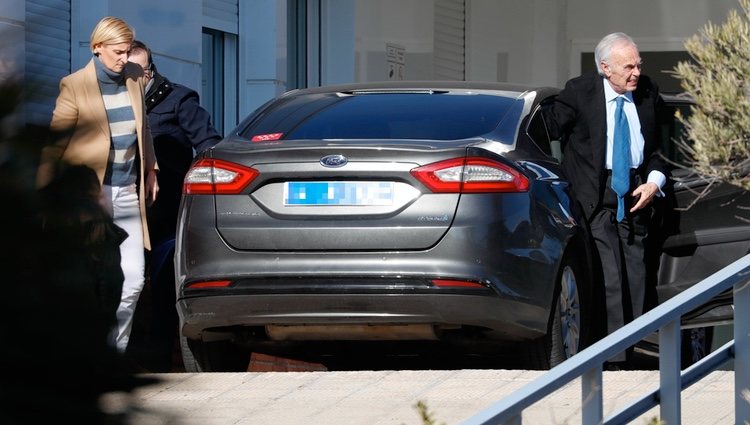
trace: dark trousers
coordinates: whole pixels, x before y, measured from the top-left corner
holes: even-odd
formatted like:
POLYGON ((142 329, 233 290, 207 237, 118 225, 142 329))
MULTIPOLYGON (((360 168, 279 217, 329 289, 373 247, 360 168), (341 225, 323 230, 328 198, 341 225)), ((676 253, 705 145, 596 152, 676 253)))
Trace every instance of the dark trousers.
MULTIPOLYGON (((174 268, 173 258, 175 249, 167 249, 162 261, 152 261, 150 273, 152 296, 151 329, 151 346, 153 357, 153 362, 149 368, 154 372, 171 372, 173 364, 173 354, 175 350, 175 343, 179 337, 179 322, 176 310, 176 298, 174 268)), ((155 257, 158 250, 154 250, 155 257)), ((173 247, 172 243, 166 245, 173 247)), ((157 248, 163 248, 160 244, 157 248)))
MULTIPOLYGON (((590 223, 591 234, 594 240, 598 253, 602 270, 607 319, 607 333, 610 334, 642 314, 646 289, 646 279, 647 273, 644 252, 644 241, 647 235, 648 223, 650 216, 650 208, 632 214, 628 213, 622 222, 616 222, 616 198, 613 206, 611 189, 607 189, 609 193, 605 195, 605 206, 592 217, 590 223)), ((610 361, 626 361, 626 352, 614 356, 610 361)), ((626 202, 626 209, 632 207, 626 202)))

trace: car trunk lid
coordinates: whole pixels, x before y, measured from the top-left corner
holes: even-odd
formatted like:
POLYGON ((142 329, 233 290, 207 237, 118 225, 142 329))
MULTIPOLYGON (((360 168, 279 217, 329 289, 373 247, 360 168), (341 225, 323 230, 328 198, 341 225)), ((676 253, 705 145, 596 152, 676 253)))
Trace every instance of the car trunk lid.
MULTIPOLYGON (((331 143, 324 146, 311 146, 303 141, 284 141, 283 147, 269 146, 265 149, 257 145, 242 155, 234 152, 226 157, 258 171, 258 176, 244 192, 233 195, 216 195, 216 223, 218 231, 229 245, 238 250, 271 250, 294 251, 337 250, 357 251, 388 250, 420 250, 429 248, 438 242, 451 225, 459 199, 459 193, 432 193, 409 172, 419 166, 451 158, 463 158, 466 154, 466 145, 477 142, 442 143, 439 148, 413 141, 401 142, 390 140, 373 142, 331 143)), ((214 152, 215 158, 222 159, 221 149, 214 152)))

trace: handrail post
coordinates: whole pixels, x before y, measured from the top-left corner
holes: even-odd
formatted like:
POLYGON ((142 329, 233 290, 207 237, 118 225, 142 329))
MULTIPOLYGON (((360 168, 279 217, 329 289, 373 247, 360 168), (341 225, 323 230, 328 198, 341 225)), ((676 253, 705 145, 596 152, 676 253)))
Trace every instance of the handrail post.
POLYGON ((663 326, 659 331, 659 352, 660 386, 659 394, 660 398, 660 415, 662 420, 668 424, 673 425, 679 425, 681 420, 681 380, 680 376, 681 368, 681 360, 680 317, 663 326))
POLYGON ((601 424, 603 416, 603 382, 601 364, 596 367, 589 370, 582 375, 582 424, 586 425, 593 424, 601 424))
POLYGON ((734 284, 734 325, 735 352, 734 358, 735 380, 735 424, 746 424, 750 419, 750 284, 747 280, 734 284))

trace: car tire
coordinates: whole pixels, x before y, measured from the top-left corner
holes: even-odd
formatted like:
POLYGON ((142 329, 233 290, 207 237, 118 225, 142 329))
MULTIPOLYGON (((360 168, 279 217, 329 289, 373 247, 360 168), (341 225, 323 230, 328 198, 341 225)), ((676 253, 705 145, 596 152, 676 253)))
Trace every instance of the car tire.
POLYGON ((250 351, 239 346, 228 340, 213 341, 209 342, 189 339, 181 336, 181 346, 183 361, 186 372, 242 372, 247 371, 250 359, 250 351))
POLYGON ((197 341, 190 340, 182 335, 180 337, 180 342, 183 364, 185 371, 194 373, 199 372, 203 372, 205 371, 199 360, 201 353, 199 352, 201 343, 197 341))
POLYGON ((574 251, 579 253, 583 251, 570 250, 563 258, 560 264, 549 321, 547 334, 532 343, 529 357, 528 368, 546 370, 559 364, 571 357, 589 344, 592 333, 592 296, 589 275, 583 262, 570 252, 574 251))

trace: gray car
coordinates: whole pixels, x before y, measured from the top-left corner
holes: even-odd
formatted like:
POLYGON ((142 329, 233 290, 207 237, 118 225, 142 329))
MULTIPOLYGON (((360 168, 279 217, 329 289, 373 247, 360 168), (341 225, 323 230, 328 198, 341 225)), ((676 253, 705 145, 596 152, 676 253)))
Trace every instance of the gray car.
MULTIPOLYGON (((399 82, 336 86, 290 91, 253 112, 221 144, 197 158, 186 178, 176 244, 176 282, 183 357, 187 371, 246 370, 251 351, 305 354, 324 343, 396 344, 432 343, 523 359, 522 367, 549 369, 603 336, 602 286, 591 283, 597 266, 591 263, 591 247, 561 171, 559 142, 549 139, 542 111, 550 106, 559 90, 552 88, 468 82, 399 82)), ((676 167, 651 231, 648 309, 675 295, 750 251, 747 191, 716 181, 707 196, 697 196, 710 183, 688 168, 676 167)), ((728 291, 683 318, 683 364, 688 365, 711 350, 712 326, 731 321, 733 296, 728 291)), ((682 160, 674 141, 683 134, 679 122, 671 117, 675 108, 689 113, 690 98, 667 95, 662 152, 674 163, 682 160)), ((648 338, 642 343, 650 350, 654 341, 648 338)))
POLYGON ((188 371, 246 370, 252 350, 312 346, 328 341, 436 342, 465 347, 485 346, 523 358, 528 368, 548 368, 575 354, 593 339, 593 297, 587 240, 572 208, 553 142, 549 140, 542 114, 559 90, 487 83, 444 82, 438 83, 401 82, 335 86, 291 91, 267 103, 249 116, 225 140, 196 160, 186 178, 177 238, 176 264, 178 308, 185 366, 188 371))

